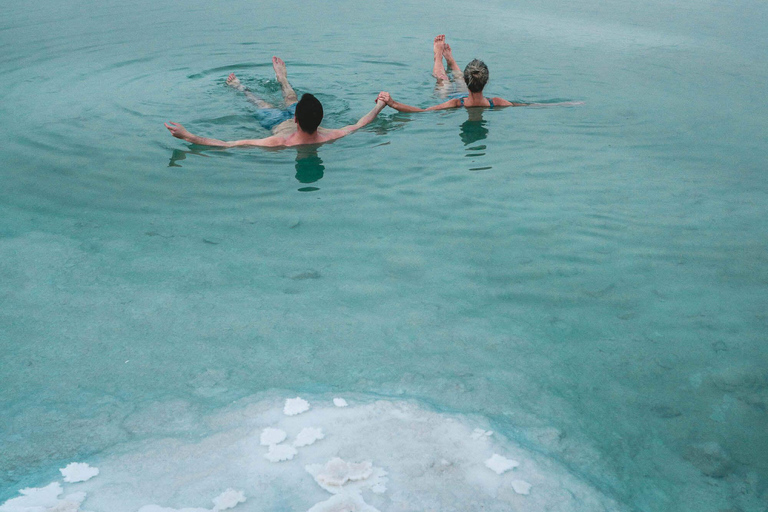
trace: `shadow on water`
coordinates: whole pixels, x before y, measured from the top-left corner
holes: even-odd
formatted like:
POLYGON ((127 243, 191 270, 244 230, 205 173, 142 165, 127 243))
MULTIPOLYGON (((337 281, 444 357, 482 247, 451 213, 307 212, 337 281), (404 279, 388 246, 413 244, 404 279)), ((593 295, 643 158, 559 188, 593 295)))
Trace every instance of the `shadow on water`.
MULTIPOLYGON (((483 113, 484 109, 480 108, 467 108, 468 118, 460 127, 460 137, 466 148, 466 152, 465 157, 472 158, 472 164, 475 164, 475 159, 485 156, 486 144, 475 144, 487 138, 489 131, 487 127, 487 122, 483 117, 483 113)), ((490 170, 493 166, 474 166, 469 168, 470 171, 490 170)))
MULTIPOLYGON (((295 177, 298 182, 302 184, 311 184, 317 182, 324 177, 325 165, 319 155, 317 146, 300 146, 296 148, 295 170, 296 172, 295 177)), ((179 163, 187 158, 187 155, 195 155, 207 158, 211 157, 205 153, 211 151, 224 151, 220 149, 202 146, 190 145, 188 150, 174 149, 169 160, 168 167, 183 167, 179 163)), ((320 190, 315 186, 306 186, 297 189, 302 192, 310 192, 320 190)), ((285 149, 280 149, 276 151, 282 151, 285 149)), ((266 151, 271 151, 267 147, 266 151)))

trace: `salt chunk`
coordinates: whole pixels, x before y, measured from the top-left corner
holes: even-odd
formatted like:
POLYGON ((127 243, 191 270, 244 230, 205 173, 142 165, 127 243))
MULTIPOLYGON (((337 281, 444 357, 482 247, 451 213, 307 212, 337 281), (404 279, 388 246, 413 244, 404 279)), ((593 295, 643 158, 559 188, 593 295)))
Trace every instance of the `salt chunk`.
POLYGON ((324 438, 324 434, 320 428, 310 427, 306 427, 302 429, 296 437, 296 439, 293 444, 296 447, 300 447, 312 445, 316 441, 324 438))
POLYGON ((208 509, 198 508, 189 508, 177 509, 164 507, 154 504, 141 507, 137 512, 212 512, 208 509))
POLYGON ((263 455, 266 459, 272 462, 278 462, 287 460, 291 460, 298 452, 297 452, 296 448, 290 445, 271 445, 267 454, 263 455))
POLYGON ((360 494, 355 493, 349 494, 338 494, 333 496, 327 500, 316 504, 306 512, 379 512, 379 510, 369 505, 365 502, 360 494))
POLYGON ((74 483, 86 481, 99 474, 99 469, 88 465, 87 463, 70 463, 64 468, 60 469, 61 474, 64 476, 64 481, 68 483, 74 483))
POLYGON ((493 433, 493 431, 484 431, 486 430, 480 428, 476 428, 471 435, 472 440, 477 440, 485 438, 491 436, 493 433))
POLYGON ((264 446, 269 446, 281 443, 287 437, 286 433, 282 430, 273 428, 265 428, 262 432, 260 436, 260 444, 264 446))
POLYGON ((229 488, 217 497, 213 499, 214 507, 212 512, 216 512, 233 508, 238 504, 246 501, 246 497, 242 491, 237 491, 231 488, 229 488))
POLYGON ((0 508, 0 512, 13 512, 31 510, 45 510, 50 507, 54 507, 58 502, 58 496, 64 491, 58 482, 54 482, 45 487, 39 488, 25 488, 18 491, 22 496, 8 500, 0 508))
POLYGON ((511 482, 514 491, 518 494, 525 495, 529 495, 532 485, 527 482, 520 480, 515 480, 511 482))
POLYGON ((374 467, 370 461, 358 463, 349 463, 337 457, 329 461, 324 465, 315 464, 305 466, 306 471, 310 473, 318 484, 326 490, 334 494, 343 493, 348 493, 365 488, 375 489, 375 493, 382 493, 386 491, 387 473, 382 468, 374 467))
POLYGON ((307 411, 310 407, 309 403, 305 400, 299 397, 292 399, 286 399, 284 410, 284 414, 291 416, 299 414, 307 411))
POLYGON ((347 407, 348 405, 347 401, 345 399, 341 398, 335 398, 334 397, 333 402, 336 407, 347 407))
POLYGON ((519 462, 504 457, 497 454, 494 454, 492 457, 485 461, 485 465, 490 469, 500 475, 509 470, 519 466, 519 462))

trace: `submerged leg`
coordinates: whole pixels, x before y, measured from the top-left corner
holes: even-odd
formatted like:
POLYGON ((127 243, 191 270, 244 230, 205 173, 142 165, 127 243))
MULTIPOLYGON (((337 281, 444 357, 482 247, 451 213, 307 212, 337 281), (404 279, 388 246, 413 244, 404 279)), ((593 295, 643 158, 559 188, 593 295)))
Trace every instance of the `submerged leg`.
POLYGON ((260 98, 259 98, 248 89, 244 86, 241 83, 234 73, 231 73, 228 77, 226 81, 227 85, 244 93, 248 101, 254 104, 259 108, 274 108, 272 105, 260 98))
POLYGON ((438 86, 444 81, 448 82, 448 77, 443 66, 443 55, 445 36, 443 35, 439 35, 434 38, 433 50, 434 54, 433 76, 437 79, 438 86))
POLYGON ((273 58, 273 66, 277 81, 280 83, 284 100, 286 105, 289 106, 298 101, 298 97, 293 89, 287 79, 287 73, 286 66, 283 60, 275 56, 273 58))

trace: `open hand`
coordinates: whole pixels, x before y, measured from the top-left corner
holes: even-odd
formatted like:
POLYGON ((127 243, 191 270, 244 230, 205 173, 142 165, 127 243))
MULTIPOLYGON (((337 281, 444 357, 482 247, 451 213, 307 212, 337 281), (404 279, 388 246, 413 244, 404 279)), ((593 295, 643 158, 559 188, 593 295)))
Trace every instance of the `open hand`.
POLYGON ((174 137, 181 139, 187 139, 187 137, 191 135, 181 124, 169 121, 169 123, 164 123, 165 127, 169 130, 174 137))

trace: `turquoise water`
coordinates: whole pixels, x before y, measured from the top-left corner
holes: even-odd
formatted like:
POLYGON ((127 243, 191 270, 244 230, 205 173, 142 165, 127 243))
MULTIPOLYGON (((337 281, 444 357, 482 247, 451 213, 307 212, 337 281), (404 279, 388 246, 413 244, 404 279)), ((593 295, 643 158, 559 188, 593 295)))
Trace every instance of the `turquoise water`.
MULTIPOLYGON (((509 442, 546 458, 620 508, 647 511, 765 510, 768 502, 768 323, 767 126, 766 4, 758 2, 582 3, 423 2, 407 4, 206 2, 44 2, 5 6, 0 24, 0 306, 0 503, 23 487, 47 485, 69 461, 110 464, 116 453, 139 453, 141 443, 211 439, 229 408, 299 395, 411 401, 428 413, 484 423, 509 442), (459 63, 482 57, 491 69, 490 94, 535 102, 584 101, 577 107, 514 108, 500 111, 400 114, 389 109, 361 132, 313 151, 209 150, 171 138, 162 122, 179 121, 196 134, 227 139, 267 136, 252 119, 252 107, 222 82, 234 70, 248 87, 274 101, 280 98, 269 58, 282 56, 296 91, 318 93, 330 128, 354 122, 371 108, 377 92, 385 89, 402 102, 426 106, 437 102, 431 70, 431 39, 445 32, 459 63)), ((210 506, 208 498, 199 503, 158 503, 165 506, 210 506)), ((263 510, 252 497, 241 510, 263 510)))

